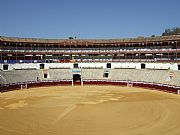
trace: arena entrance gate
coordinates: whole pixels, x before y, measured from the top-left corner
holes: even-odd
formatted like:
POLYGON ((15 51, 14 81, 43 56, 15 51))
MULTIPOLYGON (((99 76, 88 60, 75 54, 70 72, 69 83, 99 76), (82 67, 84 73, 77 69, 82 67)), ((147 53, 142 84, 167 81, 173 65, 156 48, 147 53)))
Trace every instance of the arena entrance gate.
POLYGON ((82 81, 81 83, 81 74, 73 74, 73 85, 81 85, 82 81))
POLYGON ((83 85, 83 81, 81 71, 81 69, 73 69, 72 72, 72 85, 83 85))

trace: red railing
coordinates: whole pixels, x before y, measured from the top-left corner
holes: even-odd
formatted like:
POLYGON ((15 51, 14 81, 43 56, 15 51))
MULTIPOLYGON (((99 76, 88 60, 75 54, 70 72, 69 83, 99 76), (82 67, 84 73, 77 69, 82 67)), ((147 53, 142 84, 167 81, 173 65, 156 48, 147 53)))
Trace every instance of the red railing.
MULTIPOLYGON (((147 88, 152 89, 158 90, 171 93, 178 94, 178 90, 180 90, 180 86, 175 86, 171 85, 163 84, 148 82, 135 82, 124 80, 126 81, 118 80, 102 80, 86 79, 87 80, 83 80, 83 85, 111 85, 124 86, 128 86, 130 83, 130 86, 137 87, 147 88)), ((56 81, 52 81, 34 82, 27 82, 16 84, 1 85, 0 90, 0 92, 5 92, 13 90, 21 89, 22 85, 26 85, 27 83, 27 88, 40 87, 57 86, 73 85, 72 84, 72 80, 60 80, 56 81)), ((74 82, 74 85, 81 85, 81 82, 74 82)))

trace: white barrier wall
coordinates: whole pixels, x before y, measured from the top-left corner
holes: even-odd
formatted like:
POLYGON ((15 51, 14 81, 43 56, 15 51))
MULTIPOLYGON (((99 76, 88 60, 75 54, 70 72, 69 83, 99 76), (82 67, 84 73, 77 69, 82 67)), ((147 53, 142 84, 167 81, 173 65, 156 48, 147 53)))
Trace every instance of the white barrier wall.
MULTIPOLYGON (((147 69, 165 69, 178 70, 178 64, 176 63, 170 64, 172 63, 142 63, 145 64, 147 69)), ((112 68, 130 68, 141 69, 141 63, 112 63, 112 68)))
MULTIPOLYGON (((176 63, 144 63, 143 64, 145 64, 145 68, 148 69, 163 69, 178 70, 178 64, 176 63)), ((21 63, 17 63, 15 64, 8 64, 8 70, 21 69, 40 69, 40 63, 25 63, 19 64, 21 63)), ((139 62, 135 63, 131 62, 113 62, 111 63, 111 67, 112 69, 119 68, 128 68, 141 69, 141 65, 142 63, 139 62)), ((108 61, 107 63, 103 62, 92 62, 88 63, 78 63, 78 67, 81 68, 106 68, 108 61)), ((56 68, 73 68, 74 63, 44 63, 44 67, 45 69, 56 68)), ((0 69, 3 70, 3 64, 0 64, 0 69)))
POLYGON ((39 69, 39 65, 36 63, 24 63, 20 64, 13 64, 9 65, 9 68, 14 69, 39 69))
MULTIPOLYGON (((22 69, 39 69, 39 64, 35 63, 20 63, 22 64, 18 63, 16 64, 8 64, 8 70, 22 69)), ((3 64, 0 64, 0 69, 3 70, 3 64)), ((6 64, 5 63, 5 65, 6 65, 6 64)))
POLYGON ((100 63, 96 62, 92 62, 90 63, 78 63, 78 66, 81 68, 106 68, 106 64, 108 63, 100 63))
POLYGON ((56 68, 73 68, 73 63, 45 63, 45 69, 56 68))
POLYGON ((177 63, 172 64, 170 63, 144 63, 146 64, 146 68, 151 69, 165 69, 178 70, 178 66, 177 63))
POLYGON ((3 64, 0 64, 0 70, 3 70, 3 64))
POLYGON ((140 69, 141 67, 141 63, 111 63, 111 67, 114 68, 133 68, 140 69))

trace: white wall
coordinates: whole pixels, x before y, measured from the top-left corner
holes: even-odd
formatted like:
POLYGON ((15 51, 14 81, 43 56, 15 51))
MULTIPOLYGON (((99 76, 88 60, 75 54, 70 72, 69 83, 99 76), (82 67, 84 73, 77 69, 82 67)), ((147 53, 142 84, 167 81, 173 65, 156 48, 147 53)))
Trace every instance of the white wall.
MULTIPOLYGON (((30 68, 39 69, 39 64, 37 63, 17 63, 15 64, 8 64, 8 70, 21 69, 29 69, 30 68)), ((0 69, 3 70, 3 64, 0 64, 0 69)))
POLYGON ((111 67, 114 68, 139 68, 140 66, 139 67, 140 63, 111 63, 111 67))
POLYGON ((73 63, 45 63, 45 69, 54 68, 73 68, 73 63))
POLYGON ((96 68, 94 67, 99 68, 106 68, 106 64, 108 63, 100 63, 96 62, 93 62, 89 63, 78 63, 78 66, 82 68, 85 67, 87 67, 96 68))
MULTIPOLYGON (((178 70, 178 64, 176 63, 144 63, 145 64, 147 69, 165 69, 178 70)), ((111 66, 112 69, 117 68, 132 68, 141 69, 141 63, 124 62, 113 62, 112 61, 111 66)), ((9 70, 17 69, 21 69, 32 68, 39 69, 40 67, 40 63, 17 63, 15 64, 9 64, 9 70)), ((106 68, 107 63, 103 62, 90 62, 88 63, 78 63, 78 66, 81 68, 85 67, 98 68, 106 68)), ((45 69, 54 68, 73 68, 73 64, 75 63, 45 63, 45 69)), ((0 69, 3 70, 3 64, 0 64, 0 69)))
POLYGON ((0 70, 4 69, 3 68, 3 64, 0 64, 0 70))
MULTIPOLYGON (((178 64, 176 63, 170 64, 172 63, 143 63, 145 64, 147 69, 165 69, 178 70, 178 64)), ((112 68, 132 68, 141 69, 141 63, 112 63, 112 68)))
POLYGON ((15 69, 27 69, 32 68, 39 69, 39 65, 36 63, 24 63, 20 64, 12 64, 9 66, 15 69))
POLYGON ((146 64, 146 68, 153 69, 165 69, 178 70, 178 68, 177 63, 173 64, 167 63, 144 63, 146 64))

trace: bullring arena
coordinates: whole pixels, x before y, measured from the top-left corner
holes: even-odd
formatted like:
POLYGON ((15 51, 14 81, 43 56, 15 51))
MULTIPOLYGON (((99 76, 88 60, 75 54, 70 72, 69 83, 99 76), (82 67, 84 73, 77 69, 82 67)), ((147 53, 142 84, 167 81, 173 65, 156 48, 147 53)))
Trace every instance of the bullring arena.
POLYGON ((0 123, 1 121, 0 132, 1 135, 22 135, 26 134, 31 135, 37 134, 38 135, 52 135, 50 134, 65 135, 117 135, 121 134, 124 135, 138 134, 157 135, 163 134, 168 135, 178 135, 180 132, 179 124, 180 126, 180 99, 179 95, 170 94, 162 92, 147 90, 148 89, 126 87, 112 86, 88 86, 58 86, 35 88, 21 91, 21 90, 0 94, 1 105, 0 103, 0 123))
POLYGON ((0 117, 0 135, 47 135, 51 134, 64 135, 136 135, 143 134, 152 135, 178 135, 180 132, 180 70, 180 36, 165 36, 163 37, 158 37, 123 39, 86 40, 74 39, 69 40, 63 39, 42 39, 22 38, 0 37, 0 49, 1 53, 0 60, 0 117))

